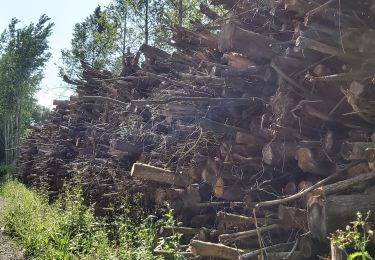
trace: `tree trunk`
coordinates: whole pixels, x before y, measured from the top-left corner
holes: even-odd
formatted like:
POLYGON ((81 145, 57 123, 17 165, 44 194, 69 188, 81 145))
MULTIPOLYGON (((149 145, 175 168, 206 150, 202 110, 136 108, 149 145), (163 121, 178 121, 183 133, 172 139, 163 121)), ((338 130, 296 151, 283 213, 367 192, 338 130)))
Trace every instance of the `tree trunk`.
POLYGON ((145 0, 145 44, 148 44, 149 40, 149 16, 148 18, 149 14, 149 0, 145 0))

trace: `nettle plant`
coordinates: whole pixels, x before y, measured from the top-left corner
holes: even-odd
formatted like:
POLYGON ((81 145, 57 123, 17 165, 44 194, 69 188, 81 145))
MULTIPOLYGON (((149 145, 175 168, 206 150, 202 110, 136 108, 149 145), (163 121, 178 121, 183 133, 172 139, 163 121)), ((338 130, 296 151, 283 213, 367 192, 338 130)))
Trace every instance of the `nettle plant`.
POLYGON ((370 240, 373 235, 373 231, 368 228, 368 222, 370 215, 370 210, 365 217, 359 212, 357 213, 357 217, 355 221, 351 222, 346 226, 345 230, 337 230, 330 238, 333 244, 346 253, 348 260, 360 259, 362 260, 373 259, 369 253, 366 248, 370 240))

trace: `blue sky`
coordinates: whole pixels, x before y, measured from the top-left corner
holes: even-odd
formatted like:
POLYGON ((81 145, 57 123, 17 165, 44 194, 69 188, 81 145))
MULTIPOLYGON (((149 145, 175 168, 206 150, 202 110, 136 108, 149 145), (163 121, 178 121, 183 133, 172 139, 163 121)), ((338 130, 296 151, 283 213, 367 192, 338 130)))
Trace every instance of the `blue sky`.
POLYGON ((55 24, 52 35, 50 38, 50 44, 52 56, 46 67, 45 74, 45 78, 41 84, 41 89, 36 96, 40 104, 51 108, 53 99, 57 99, 69 96, 71 93, 65 90, 61 80, 58 76, 58 71, 57 66, 60 62, 60 51, 65 48, 69 48, 74 24, 81 21, 92 12, 97 5, 105 6, 112 0, 0 0, 0 33, 6 28, 12 18, 15 17, 22 21, 19 25, 25 25, 31 22, 36 22, 42 14, 47 14, 55 24))

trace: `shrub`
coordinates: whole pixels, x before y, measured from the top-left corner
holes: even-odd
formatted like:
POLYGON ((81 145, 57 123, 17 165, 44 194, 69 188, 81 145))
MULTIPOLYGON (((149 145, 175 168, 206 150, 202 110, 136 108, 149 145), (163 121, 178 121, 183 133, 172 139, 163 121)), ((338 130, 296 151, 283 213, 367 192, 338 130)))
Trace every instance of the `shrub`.
POLYGON ((134 221, 125 214, 115 216, 111 222, 95 217, 92 207, 85 206, 81 190, 74 186, 66 187, 64 195, 54 203, 49 204, 46 193, 27 188, 22 184, 15 181, 9 181, 4 184, 2 191, 5 201, 0 220, 6 231, 18 241, 20 246, 24 248, 26 256, 36 259, 152 259, 162 259, 151 255, 154 247, 156 230, 156 224, 153 217, 146 218, 141 221, 134 221))
POLYGON ((337 230, 330 238, 333 244, 337 246, 346 253, 348 260, 360 259, 362 260, 373 259, 370 255, 366 248, 372 234, 372 231, 369 231, 367 227, 367 222, 371 213, 369 211, 364 219, 362 214, 358 211, 356 220, 347 225, 345 230, 337 230))

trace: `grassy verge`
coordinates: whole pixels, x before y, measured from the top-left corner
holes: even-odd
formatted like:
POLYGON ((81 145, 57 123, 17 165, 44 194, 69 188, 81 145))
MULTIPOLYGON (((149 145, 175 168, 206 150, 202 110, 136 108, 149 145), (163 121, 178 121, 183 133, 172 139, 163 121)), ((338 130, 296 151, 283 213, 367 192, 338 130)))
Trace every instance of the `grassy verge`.
POLYGON ((48 203, 47 197, 44 193, 28 188, 16 181, 6 181, 0 191, 6 202, 1 212, 0 222, 7 232, 18 241, 28 257, 35 259, 159 259, 151 254, 154 247, 156 225, 152 218, 147 218, 140 221, 135 221, 123 215, 115 217, 111 221, 100 219, 94 216, 92 208, 85 206, 80 190, 75 188, 68 188, 63 198, 52 204, 48 203))

